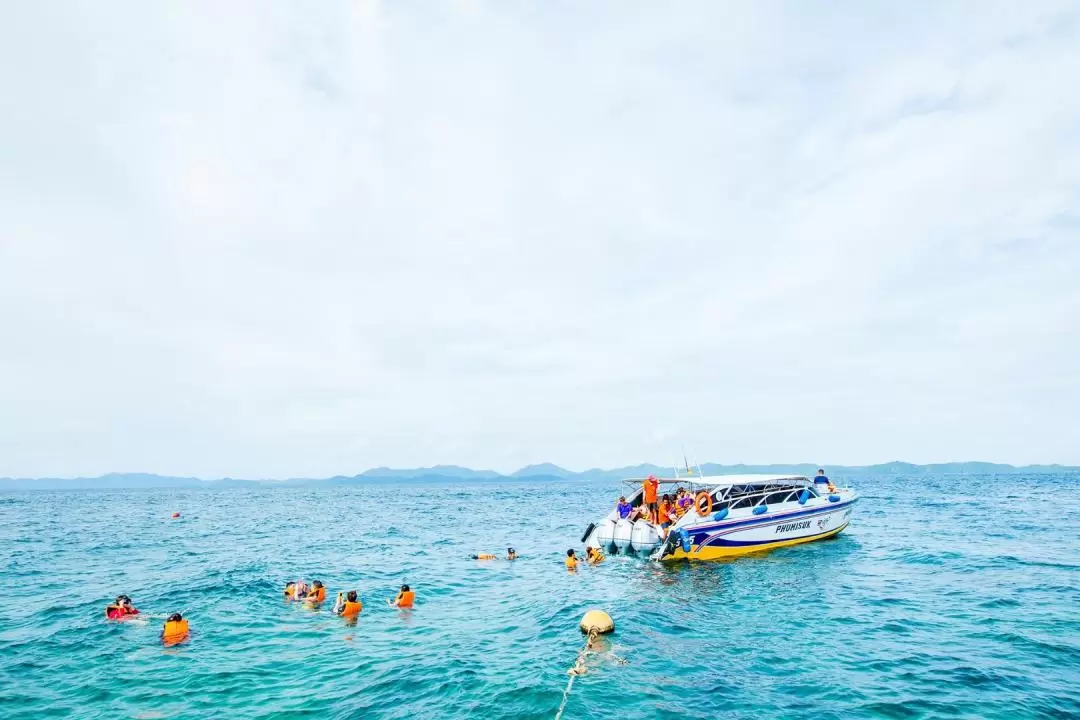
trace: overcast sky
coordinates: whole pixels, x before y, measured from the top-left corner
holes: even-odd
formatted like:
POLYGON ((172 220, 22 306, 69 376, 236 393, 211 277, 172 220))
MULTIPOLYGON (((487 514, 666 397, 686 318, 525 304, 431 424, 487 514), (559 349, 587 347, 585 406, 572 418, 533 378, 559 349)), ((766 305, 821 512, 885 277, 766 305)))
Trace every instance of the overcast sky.
POLYGON ((1075 3, 437 2, 61 2, 3 3, 0 17, 0 476, 81 475, 123 470, 247 478, 351 474, 372 467, 454 463, 506 471, 541 460, 581 469, 696 456, 703 461, 857 463, 888 461, 1080 462, 1080 13, 1075 3))

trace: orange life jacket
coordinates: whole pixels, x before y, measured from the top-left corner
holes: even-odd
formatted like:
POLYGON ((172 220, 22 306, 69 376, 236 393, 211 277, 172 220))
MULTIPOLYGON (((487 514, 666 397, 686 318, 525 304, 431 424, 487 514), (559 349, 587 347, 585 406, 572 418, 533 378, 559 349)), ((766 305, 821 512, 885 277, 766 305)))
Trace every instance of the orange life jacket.
POLYGON ((404 591, 400 592, 397 598, 396 603, 399 608, 412 608, 415 597, 415 591, 404 591))
POLYGON ((476 556, 478 560, 494 560, 498 558, 493 554, 480 554, 476 556))
POLYGON ((664 502, 660 504, 658 511, 659 524, 670 522, 672 509, 673 509, 669 503, 664 502))
POLYGON ((188 636, 189 632, 189 624, 187 619, 182 619, 178 621, 166 621, 161 638, 167 643, 177 642, 188 636))
POLYGON ((573 557, 568 556, 565 561, 565 564, 568 570, 572 570, 576 569, 577 565, 577 559, 573 557))
POLYGON ((325 601, 326 593, 325 587, 321 587, 319 588, 314 588, 315 595, 313 596, 309 595, 305 598, 309 602, 321 602, 325 601))
POLYGON ((354 602, 346 601, 343 606, 341 614, 344 617, 352 617, 358 615, 362 609, 362 602, 354 602))

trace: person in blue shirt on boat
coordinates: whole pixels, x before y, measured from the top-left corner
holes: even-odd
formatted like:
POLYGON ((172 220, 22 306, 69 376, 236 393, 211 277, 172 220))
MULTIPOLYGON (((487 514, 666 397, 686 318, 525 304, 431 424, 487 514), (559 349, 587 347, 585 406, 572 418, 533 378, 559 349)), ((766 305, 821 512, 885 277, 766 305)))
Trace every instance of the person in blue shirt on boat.
POLYGON ((632 511, 632 506, 622 495, 619 499, 616 510, 620 519, 627 519, 632 511))
POLYGON ((819 468, 817 475, 814 480, 815 489, 818 493, 819 496, 823 496, 827 493, 831 492, 835 492, 836 488, 826 475, 824 469, 819 468))

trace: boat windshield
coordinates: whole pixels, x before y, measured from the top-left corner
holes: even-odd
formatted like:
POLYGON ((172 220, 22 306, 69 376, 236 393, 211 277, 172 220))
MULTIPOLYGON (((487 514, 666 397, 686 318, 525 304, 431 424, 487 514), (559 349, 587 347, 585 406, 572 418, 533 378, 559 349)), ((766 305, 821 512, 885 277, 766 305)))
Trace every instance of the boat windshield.
POLYGON ((718 488, 712 493, 714 509, 728 508, 736 509, 756 506, 760 504, 771 505, 795 501, 804 490, 808 492, 810 498, 817 497, 816 491, 807 482, 799 482, 796 478, 774 482, 734 485, 718 488))

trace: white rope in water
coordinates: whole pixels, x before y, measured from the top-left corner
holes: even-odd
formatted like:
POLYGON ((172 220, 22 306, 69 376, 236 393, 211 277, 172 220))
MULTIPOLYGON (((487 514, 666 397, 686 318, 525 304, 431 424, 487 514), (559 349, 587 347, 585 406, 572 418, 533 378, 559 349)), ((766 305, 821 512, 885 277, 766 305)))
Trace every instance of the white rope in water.
POLYGON ((584 646, 577 656, 574 666, 568 671, 569 679, 563 695, 561 703, 555 716, 555 720, 560 720, 565 709, 575 678, 586 673, 585 658, 590 650, 592 643, 597 636, 597 632, 594 630, 589 633, 584 646))
POLYGON ((560 706, 555 716, 555 720, 560 720, 564 711, 576 675, 571 675, 564 692, 560 706))

